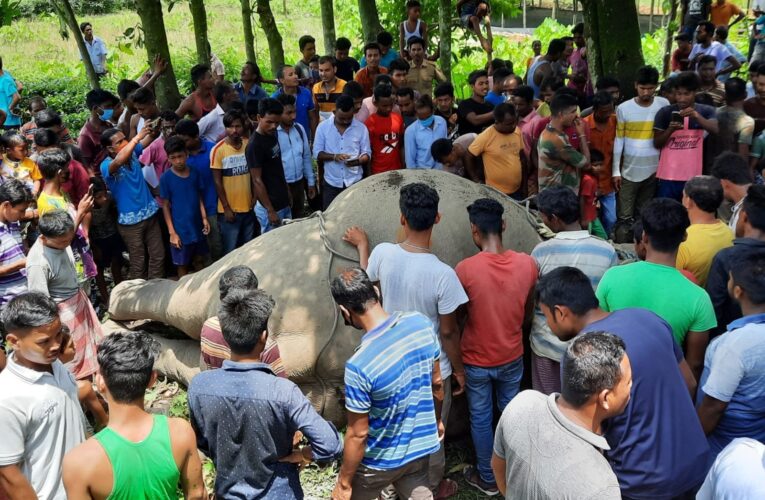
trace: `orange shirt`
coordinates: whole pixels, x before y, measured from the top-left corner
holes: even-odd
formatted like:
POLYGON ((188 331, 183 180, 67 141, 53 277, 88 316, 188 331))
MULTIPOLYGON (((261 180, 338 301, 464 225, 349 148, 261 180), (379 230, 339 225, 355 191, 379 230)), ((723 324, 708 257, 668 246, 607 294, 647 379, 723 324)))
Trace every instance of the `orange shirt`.
POLYGON ((604 158, 602 168, 598 175, 598 189, 600 194, 607 194, 613 192, 612 177, 612 170, 613 152, 616 133, 617 121, 615 113, 611 115, 604 129, 599 129, 595 123, 594 116, 592 114, 584 118, 584 122, 589 126, 589 144, 590 150, 596 149, 602 153, 604 158))
POLYGON ((361 85, 364 91, 364 97, 368 97, 372 96, 373 92, 374 81, 375 77, 379 74, 387 74, 388 70, 380 65, 379 69, 379 73, 375 73, 374 75, 370 75, 368 71, 369 67, 367 66, 357 72, 354 79, 357 82, 361 85))
POLYGON ((737 16, 742 13, 742 10, 736 5, 726 0, 721 6, 714 0, 712 1, 710 19, 715 26, 728 26, 730 20, 734 15, 737 16))

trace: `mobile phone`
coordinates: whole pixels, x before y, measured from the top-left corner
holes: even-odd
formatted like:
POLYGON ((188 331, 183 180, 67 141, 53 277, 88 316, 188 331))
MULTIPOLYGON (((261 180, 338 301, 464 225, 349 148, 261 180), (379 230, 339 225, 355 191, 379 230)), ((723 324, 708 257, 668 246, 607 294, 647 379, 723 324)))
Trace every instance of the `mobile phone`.
POLYGON ((355 157, 345 160, 345 162, 346 164, 356 162, 359 160, 359 157, 355 157))
POLYGON ((146 120, 143 127, 147 127, 151 129, 156 129, 158 126, 161 118, 157 116, 157 118, 147 121, 146 120))
POLYGON ((680 111, 672 111, 671 121, 677 123, 683 123, 683 118, 679 112, 680 111))

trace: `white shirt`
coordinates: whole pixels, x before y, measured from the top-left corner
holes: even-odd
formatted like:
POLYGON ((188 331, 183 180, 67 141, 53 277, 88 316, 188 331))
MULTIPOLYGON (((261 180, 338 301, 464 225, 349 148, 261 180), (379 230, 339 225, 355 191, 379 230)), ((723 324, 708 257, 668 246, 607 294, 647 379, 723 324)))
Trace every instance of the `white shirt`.
POLYGON ((64 455, 85 440, 84 416, 79 403, 77 387, 73 377, 60 361, 56 360, 52 365, 53 373, 35 371, 20 365, 15 361, 13 353, 8 358, 6 369, 0 373, 0 425, 3 434, 0 440, 0 466, 18 464, 40 500, 67 500, 63 485, 61 471, 64 455))
POLYGON ((695 500, 752 500, 765 498, 765 445, 751 438, 737 438, 732 441, 717 457, 697 495, 695 500))
POLYGON ((215 108, 200 119, 198 123, 200 139, 216 143, 223 139, 225 136, 225 127, 223 124, 223 116, 225 113, 218 103, 215 108))
POLYGON ((716 41, 712 41, 709 47, 705 48, 699 43, 694 44, 688 59, 692 61, 698 54, 710 55, 716 57, 716 71, 720 71, 728 66, 726 59, 732 55, 728 49, 722 44, 716 41))

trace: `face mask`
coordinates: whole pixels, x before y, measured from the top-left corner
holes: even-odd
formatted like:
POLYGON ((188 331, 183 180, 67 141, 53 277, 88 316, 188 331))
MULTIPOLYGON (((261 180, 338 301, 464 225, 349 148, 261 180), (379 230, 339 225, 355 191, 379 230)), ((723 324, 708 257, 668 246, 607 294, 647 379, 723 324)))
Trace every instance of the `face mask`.
POLYGON ((102 113, 99 114, 99 118, 103 121, 108 121, 112 118, 114 110, 112 109, 102 109, 102 113))
POLYGON ((425 127, 430 127, 434 122, 435 117, 436 116, 432 115, 428 118, 423 120, 423 119, 418 120, 421 125, 425 127))

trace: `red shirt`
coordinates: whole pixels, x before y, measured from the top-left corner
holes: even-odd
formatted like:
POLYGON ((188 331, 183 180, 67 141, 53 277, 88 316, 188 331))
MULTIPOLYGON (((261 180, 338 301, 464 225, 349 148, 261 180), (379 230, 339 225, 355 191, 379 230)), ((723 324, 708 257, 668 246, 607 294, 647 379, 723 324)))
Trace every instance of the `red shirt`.
POLYGON ((401 114, 393 113, 385 117, 375 113, 366 120, 365 125, 368 129, 372 154, 371 173, 375 174, 402 168, 401 153, 404 137, 404 122, 401 114))
POLYGON ((80 131, 78 142, 78 147, 80 148, 85 166, 100 175, 100 165, 107 154, 106 148, 101 145, 100 140, 101 132, 96 130, 88 120, 80 131))
POLYGON ((612 181, 612 163, 617 124, 617 119, 615 114, 611 114, 604 130, 600 130, 595 122, 594 115, 590 115, 582 120, 589 126, 589 142, 590 150, 596 149, 602 153, 604 158, 602 164, 602 168, 598 174, 598 188, 601 195, 608 194, 614 191, 612 181))
POLYGON ((581 177, 579 196, 582 201, 581 216, 584 222, 588 223, 593 221, 597 218, 596 195, 598 184, 598 180, 591 174, 585 174, 581 177))
POLYGON ((61 185, 62 190, 66 192, 69 196, 70 200, 75 207, 77 207, 82 198, 86 195, 90 185, 90 178, 88 172, 81 163, 75 160, 71 160, 69 164, 70 178, 69 180, 61 185))
POLYGON ((523 355, 522 328, 529 293, 533 290, 538 277, 538 268, 533 258, 525 254, 508 250, 500 255, 488 252, 481 252, 460 262, 455 269, 457 275, 469 298, 467 305, 467 320, 461 341, 462 357, 465 364, 483 367, 496 367, 516 360, 523 355))

